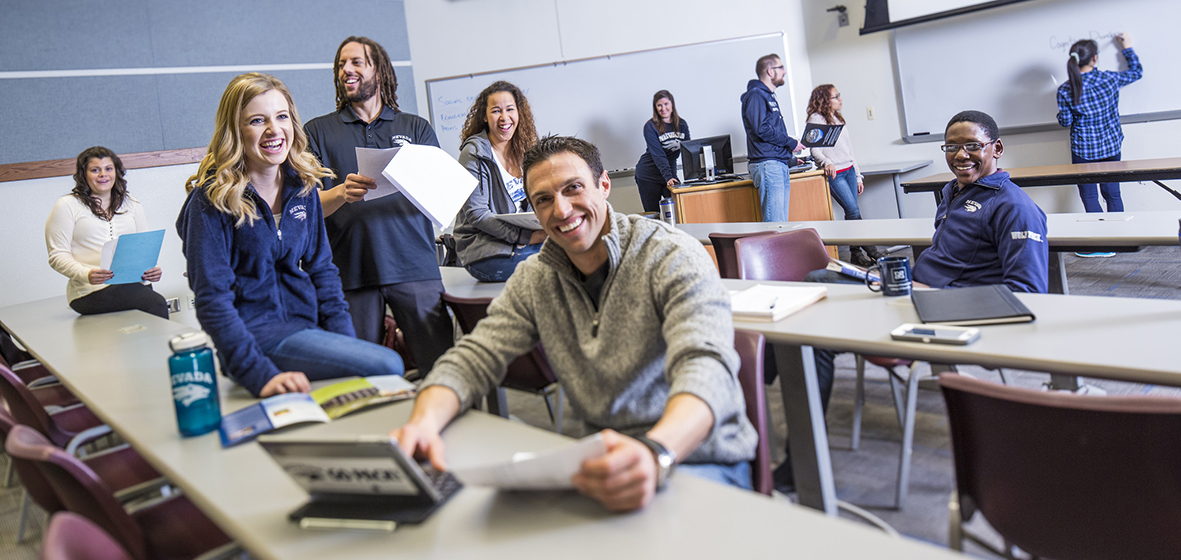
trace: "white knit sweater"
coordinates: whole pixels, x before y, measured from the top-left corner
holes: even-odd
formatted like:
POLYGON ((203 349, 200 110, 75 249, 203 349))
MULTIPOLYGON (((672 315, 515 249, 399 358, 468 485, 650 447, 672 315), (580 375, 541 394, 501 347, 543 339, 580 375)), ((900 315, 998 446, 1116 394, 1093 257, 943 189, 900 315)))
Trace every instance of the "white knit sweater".
POLYGON ((127 195, 119 211, 110 222, 97 217, 94 213, 73 195, 69 194, 60 198, 55 204, 46 222, 45 235, 49 264, 55 270, 69 278, 67 289, 67 300, 72 301, 107 286, 89 283, 89 271, 100 267, 102 247, 106 242, 126 233, 136 233, 147 229, 146 216, 141 204, 134 198, 127 195))

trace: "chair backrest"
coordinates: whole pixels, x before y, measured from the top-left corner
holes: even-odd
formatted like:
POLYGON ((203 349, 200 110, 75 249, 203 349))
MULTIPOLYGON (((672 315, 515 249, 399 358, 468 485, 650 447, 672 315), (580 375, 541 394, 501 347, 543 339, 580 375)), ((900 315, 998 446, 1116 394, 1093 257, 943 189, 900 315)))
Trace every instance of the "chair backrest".
POLYGON ((737 255, 735 245, 736 240, 742 238, 772 234, 777 232, 771 230, 757 232, 745 233, 725 233, 715 232, 708 235, 713 247, 721 278, 739 279, 737 255))
POLYGON ((977 508, 1005 539, 1035 556, 1080 559, 1119 558, 1176 558, 1181 550, 1181 445, 1181 399, 1143 396, 1087 396, 1003 386, 955 374, 943 374, 939 380, 947 405, 962 519, 968 520, 977 508))
POLYGON ((146 560, 147 555, 144 537, 140 528, 126 512, 113 494, 89 467, 73 456, 54 446, 41 434, 29 427, 18 425, 13 428, 6 441, 6 450, 11 457, 35 462, 67 510, 85 517, 114 537, 136 560, 146 560))
POLYGON ((32 356, 18 347, 7 332, 0 328, 0 363, 7 366, 11 366, 18 363, 32 359, 32 356))
POLYGON ((19 376, 6 366, 0 364, 0 395, 6 403, 11 414, 19 424, 35 429, 48 437, 56 444, 64 447, 73 434, 60 429, 35 396, 19 376))
POLYGON ((738 379, 744 393, 747 417, 755 428, 758 436, 755 459, 751 462, 752 468, 752 483, 754 490, 770 496, 774 488, 771 465, 771 456, 769 442, 770 434, 764 384, 764 336, 759 332, 735 329, 735 347, 741 359, 738 379))
MULTIPOLYGON (((537 392, 557 381, 540 344, 532 351, 517 358, 508 364, 505 378, 500 385, 512 389, 537 392)), ((462 332, 467 335, 474 330, 478 322, 487 316, 487 307, 493 301, 491 297, 473 298, 462 298, 444 292, 443 300, 454 314, 462 332)))
MULTIPOLYGON (((51 485, 33 462, 10 457, 14 469, 32 500, 49 514, 63 510, 64 506, 58 498, 51 485)), ((8 411, 0 405, 0 441, 5 441, 13 429, 18 424, 8 411)))
POLYGON ((84 517, 64 511, 54 514, 51 518, 42 544, 41 559, 46 560, 131 560, 131 556, 124 550, 122 546, 101 528, 84 517))
POLYGON ((738 278, 756 280, 791 281, 801 281, 809 272, 824 268, 830 263, 830 258, 817 231, 809 228, 778 233, 771 235, 750 237, 739 239, 735 242, 738 265, 738 278))

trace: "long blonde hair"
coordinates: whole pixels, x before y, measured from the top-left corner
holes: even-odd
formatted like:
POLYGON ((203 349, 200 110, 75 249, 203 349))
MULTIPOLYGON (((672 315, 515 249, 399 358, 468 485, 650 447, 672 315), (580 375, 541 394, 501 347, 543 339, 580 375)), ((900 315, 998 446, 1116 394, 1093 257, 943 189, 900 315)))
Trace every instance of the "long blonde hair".
POLYGON ((294 136, 285 165, 297 173, 304 186, 298 196, 305 196, 320 185, 322 177, 335 175, 332 171, 322 166, 308 150, 308 140, 291 95, 285 85, 274 76, 260 73, 246 73, 232 79, 222 96, 215 118, 215 129, 206 154, 200 163, 196 174, 188 178, 185 185, 187 193, 198 187, 205 189, 207 196, 215 208, 236 218, 236 227, 245 223, 252 225, 260 216, 253 200, 244 195, 249 179, 246 172, 245 152, 242 143, 242 114, 247 104, 257 96, 275 89, 283 94, 289 106, 294 136))

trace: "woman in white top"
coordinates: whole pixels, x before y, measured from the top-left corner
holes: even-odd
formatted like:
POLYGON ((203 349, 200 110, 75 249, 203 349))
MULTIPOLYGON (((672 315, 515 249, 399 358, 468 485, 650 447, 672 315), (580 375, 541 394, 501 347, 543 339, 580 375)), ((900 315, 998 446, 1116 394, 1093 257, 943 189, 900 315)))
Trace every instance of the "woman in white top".
MULTIPOLYGON (((864 190, 863 180, 855 165, 853 150, 848 129, 844 128, 838 138, 834 146, 829 148, 811 148, 811 154, 814 160, 823 167, 827 176, 831 194, 845 211, 845 220, 862 220, 857 198, 864 190)), ((840 112, 843 106, 840 94, 832 83, 817 86, 812 92, 807 109, 807 122, 815 124, 844 125, 847 123, 840 112)), ((855 264, 862 266, 873 266, 883 255, 873 246, 851 246, 850 251, 850 260, 855 264)))
POLYGON ((100 268, 102 246, 107 242, 127 233, 141 232, 147 230, 147 221, 141 204, 127 193, 124 165, 113 151, 103 147, 91 147, 79 154, 74 175, 75 185, 71 193, 60 198, 54 206, 46 222, 45 233, 49 265, 68 278, 67 297, 71 308, 83 315, 138 309, 168 319, 168 308, 165 299, 151 288, 150 283, 160 280, 162 273, 158 266, 143 273, 143 283, 107 285, 114 272, 100 268))
POLYGON ((495 215, 531 211, 525 192, 521 165, 524 152, 538 140, 528 102, 521 90, 507 81, 497 81, 483 90, 469 110, 462 133, 464 140, 458 160, 480 182, 457 215, 454 231, 458 260, 476 279, 487 282, 504 282, 519 263, 538 252, 546 236, 543 230, 514 225, 499 219, 495 215))

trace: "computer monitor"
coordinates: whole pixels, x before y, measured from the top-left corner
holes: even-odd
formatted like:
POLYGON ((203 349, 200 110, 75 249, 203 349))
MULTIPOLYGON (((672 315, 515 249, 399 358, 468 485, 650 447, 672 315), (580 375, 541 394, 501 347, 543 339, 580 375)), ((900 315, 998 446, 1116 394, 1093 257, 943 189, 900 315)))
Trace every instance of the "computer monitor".
POLYGON ((716 136, 689 140, 681 142, 681 157, 684 180, 689 182, 713 179, 707 176, 707 167, 704 159, 706 146, 711 148, 714 166, 714 175, 733 174, 734 170, 731 142, 729 135, 716 136))

